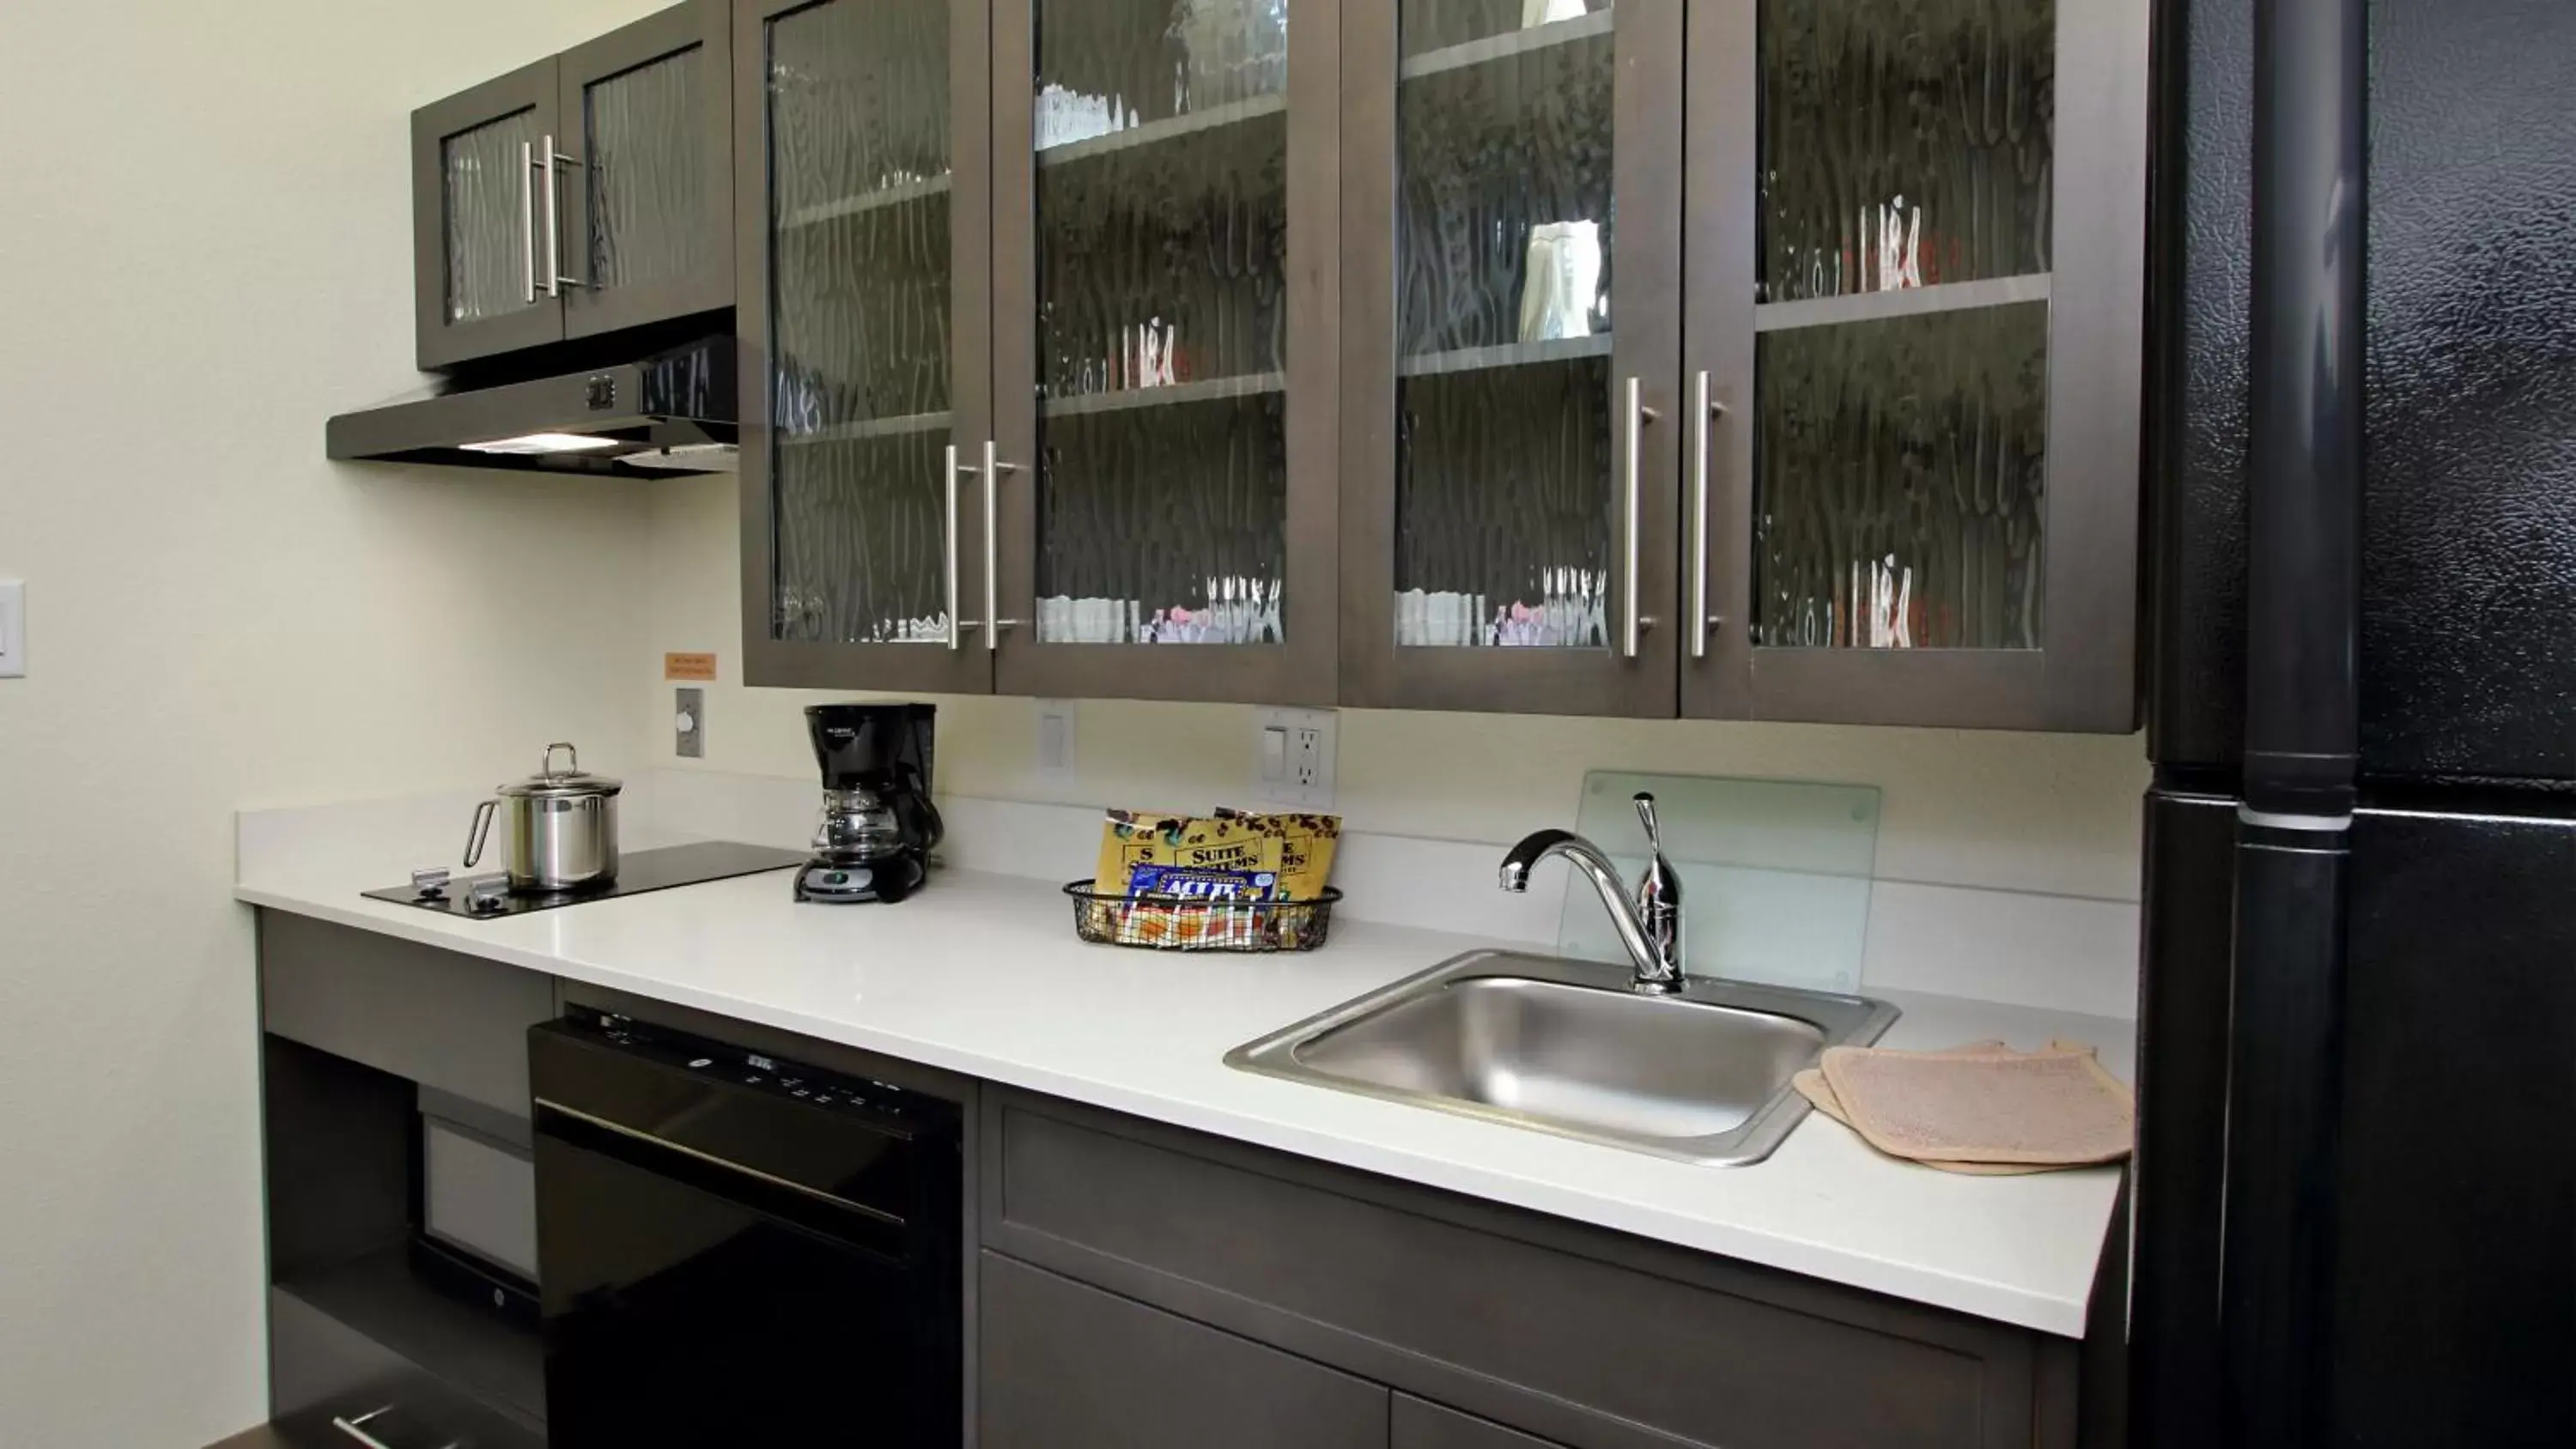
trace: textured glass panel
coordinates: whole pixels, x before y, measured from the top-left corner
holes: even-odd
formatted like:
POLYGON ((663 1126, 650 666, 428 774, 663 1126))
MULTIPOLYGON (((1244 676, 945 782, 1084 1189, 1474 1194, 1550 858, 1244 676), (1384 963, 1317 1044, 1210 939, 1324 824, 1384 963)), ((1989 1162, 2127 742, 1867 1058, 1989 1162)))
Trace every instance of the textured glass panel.
POLYGON ((1761 301, 1780 301, 2043 272, 2050 267, 2055 8, 2050 0, 1759 0, 1761 301))
POLYGON ((779 588, 775 638, 847 643, 945 642, 947 623, 945 599, 945 497, 940 475, 948 435, 942 429, 844 441, 798 441, 782 437, 777 452, 776 526, 779 588))
POLYGON ((541 140, 533 110, 518 112, 444 139, 441 150, 445 204, 447 317, 450 323, 466 322, 524 309, 533 305, 527 294, 527 189, 535 180, 521 149, 541 140))
POLYGON ((1757 338, 1755 643, 1770 646, 2031 648, 2041 642, 2047 303, 2027 303, 1767 332, 1757 338))
POLYGON ((1038 545, 1039 637, 1048 642, 1263 644, 1281 642, 1285 553, 1287 12, 1284 0, 1040 0, 1035 107, 1040 540, 1038 545))
POLYGON ((602 288, 683 276, 709 261, 709 239, 701 220, 707 209, 709 182, 702 133, 703 87, 724 83, 722 77, 710 77, 702 48, 692 47, 584 87, 590 232, 589 283, 602 288))
POLYGON ((1613 39, 1609 13, 1565 0, 1406 0, 1398 101, 1398 285, 1399 359, 1395 632, 1399 645, 1597 647, 1604 644, 1614 511, 1610 414, 1613 39))
POLYGON ((832 0, 779 18, 769 26, 768 91, 771 188, 771 409, 778 442, 775 464, 776 637, 843 642, 938 642, 946 640, 943 449, 949 444, 951 251, 948 170, 947 7, 944 0, 832 0))
POLYGON ((1041 638, 1053 642, 1264 644, 1283 641, 1282 591, 1286 494, 1285 395, 1277 391, 1234 398, 1073 414, 1047 419, 1042 463, 1039 576, 1041 638))

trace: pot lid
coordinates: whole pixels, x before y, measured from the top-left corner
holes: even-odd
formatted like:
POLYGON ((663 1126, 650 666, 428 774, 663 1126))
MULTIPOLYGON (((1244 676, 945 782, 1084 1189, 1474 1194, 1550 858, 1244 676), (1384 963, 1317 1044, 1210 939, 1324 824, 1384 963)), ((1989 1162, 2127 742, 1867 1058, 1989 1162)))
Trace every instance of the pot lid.
POLYGON ((622 782, 614 778, 582 772, 578 765, 577 751, 570 743, 560 742, 548 745, 539 774, 497 787, 502 796, 516 798, 561 798, 617 795, 622 789, 622 782), (559 771, 554 764, 557 751, 563 752, 568 763, 559 771))

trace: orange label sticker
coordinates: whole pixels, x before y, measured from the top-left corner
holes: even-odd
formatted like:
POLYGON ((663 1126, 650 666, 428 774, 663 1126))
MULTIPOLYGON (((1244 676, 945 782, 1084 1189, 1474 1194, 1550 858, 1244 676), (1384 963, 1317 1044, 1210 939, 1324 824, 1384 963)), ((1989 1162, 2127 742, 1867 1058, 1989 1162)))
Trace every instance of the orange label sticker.
POLYGON ((673 652, 665 654, 665 679, 677 681, 714 681, 717 677, 717 655, 713 653, 692 653, 673 652))

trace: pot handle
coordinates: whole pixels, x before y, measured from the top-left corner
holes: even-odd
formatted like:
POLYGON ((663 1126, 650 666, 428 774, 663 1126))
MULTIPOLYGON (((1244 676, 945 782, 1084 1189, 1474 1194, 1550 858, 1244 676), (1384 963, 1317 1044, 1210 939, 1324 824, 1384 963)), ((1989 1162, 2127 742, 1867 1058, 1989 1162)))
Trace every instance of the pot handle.
POLYGON ((477 865, 487 842, 489 829, 499 802, 490 798, 479 803, 476 809, 462 863, 468 869, 477 865))
POLYGON ((571 742, 555 742, 547 746, 541 762, 540 775, 551 778, 558 774, 552 767, 552 759, 555 752, 559 750, 566 752, 570 762, 570 768, 564 774, 580 774, 576 747, 571 742))

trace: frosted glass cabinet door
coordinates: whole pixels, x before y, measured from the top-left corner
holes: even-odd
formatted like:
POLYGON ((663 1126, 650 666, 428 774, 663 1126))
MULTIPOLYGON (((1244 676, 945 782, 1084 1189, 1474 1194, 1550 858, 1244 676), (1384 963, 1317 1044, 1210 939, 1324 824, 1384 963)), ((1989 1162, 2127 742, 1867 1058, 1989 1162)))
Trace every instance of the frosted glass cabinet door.
POLYGON ((1725 0, 1693 8, 1688 156, 1683 712, 1719 716, 2116 731, 2132 728, 2145 223, 2147 0, 1725 0))
POLYGON ((1345 7, 1344 369, 1343 639, 1347 702, 1366 705, 1670 716, 1676 700, 1673 614, 1679 192, 1683 11, 1681 0, 1356 0, 1345 7))
POLYGON ((730 7, 724 0, 689 0, 568 51, 561 57, 558 109, 566 130, 558 186, 563 208, 560 253, 566 334, 577 338, 734 305, 730 7))
POLYGON ((1003 692, 1329 703, 1335 698, 1333 220, 1339 12, 1334 0, 997 0, 993 34, 995 497, 1002 523, 996 641, 1003 692))
POLYGON ((735 171, 746 186, 736 242, 743 420, 741 474, 746 677, 752 684, 952 692, 988 692, 993 668, 980 632, 991 536, 973 468, 990 433, 986 332, 984 8, 973 0, 759 0, 737 8, 733 35, 735 171))
POLYGON ((538 250, 543 240, 543 179, 535 164, 546 137, 557 134, 557 60, 550 58, 419 109, 411 116, 417 361, 424 370, 446 368, 466 360, 558 340, 563 336, 562 309, 540 283, 538 250))

